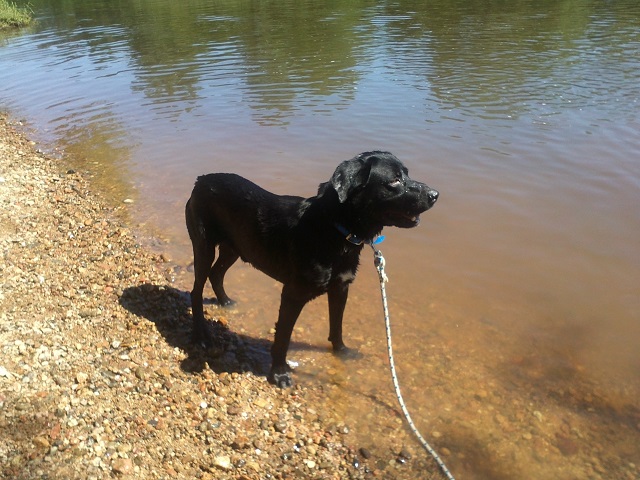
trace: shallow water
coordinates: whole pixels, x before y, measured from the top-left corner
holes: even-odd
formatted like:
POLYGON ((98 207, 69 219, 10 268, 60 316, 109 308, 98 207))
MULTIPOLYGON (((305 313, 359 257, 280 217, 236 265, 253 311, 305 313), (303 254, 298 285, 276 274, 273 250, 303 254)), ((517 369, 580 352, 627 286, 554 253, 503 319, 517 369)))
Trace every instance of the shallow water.
MULTIPOLYGON (((374 147, 390 150, 406 163, 412 176, 441 191, 441 199, 414 230, 388 229, 382 248, 388 264, 390 306, 399 374, 414 420, 436 447, 449 450, 445 460, 460 478, 638 478, 640 461, 640 251, 640 108, 640 6, 635 2, 448 2, 279 2, 277 6, 259 2, 211 1, 181 3, 153 0, 123 5, 97 1, 33 1, 38 25, 0 41, 0 105, 29 120, 34 135, 47 148, 61 148, 98 175, 98 181, 118 199, 132 198, 131 216, 146 231, 164 239, 160 247, 186 268, 191 250, 183 224, 183 207, 196 175, 214 171, 235 171, 278 193, 312 195, 340 161, 374 147)), ((364 432, 362 442, 414 444, 397 418, 388 375, 377 280, 370 253, 365 251, 346 315, 347 339, 365 354, 364 360, 345 366, 326 353, 326 300, 317 300, 302 313, 291 357, 300 362, 297 380, 333 383, 329 408, 364 432)), ((242 302, 229 317, 233 328, 267 338, 278 308, 279 286, 246 266, 231 271, 228 290, 242 302)), ((175 281, 188 290, 190 273, 181 270, 175 281)))

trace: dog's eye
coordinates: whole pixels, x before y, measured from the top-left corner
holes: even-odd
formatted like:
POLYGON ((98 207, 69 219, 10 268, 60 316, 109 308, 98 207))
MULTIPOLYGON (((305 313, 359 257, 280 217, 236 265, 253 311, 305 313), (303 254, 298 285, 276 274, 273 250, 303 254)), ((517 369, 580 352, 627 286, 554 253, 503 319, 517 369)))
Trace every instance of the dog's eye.
POLYGON ((401 179, 396 179, 389 183, 389 187, 396 188, 402 185, 403 183, 401 179))

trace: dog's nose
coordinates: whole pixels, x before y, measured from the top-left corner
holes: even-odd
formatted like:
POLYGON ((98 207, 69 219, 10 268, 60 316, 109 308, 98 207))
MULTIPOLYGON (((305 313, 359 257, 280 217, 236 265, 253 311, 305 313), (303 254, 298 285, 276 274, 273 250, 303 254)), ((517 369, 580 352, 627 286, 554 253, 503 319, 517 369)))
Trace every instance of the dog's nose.
POLYGON ((428 199, 429 197, 429 202, 433 204, 438 199, 439 193, 439 192, 433 189, 429 189, 427 193, 428 199))

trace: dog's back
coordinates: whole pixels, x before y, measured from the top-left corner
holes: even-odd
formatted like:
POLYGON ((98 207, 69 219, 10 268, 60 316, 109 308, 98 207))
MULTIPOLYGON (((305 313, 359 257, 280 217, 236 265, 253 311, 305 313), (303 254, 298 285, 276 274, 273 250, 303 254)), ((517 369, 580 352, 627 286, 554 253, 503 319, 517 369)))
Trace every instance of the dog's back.
POLYGON ((277 195, 236 174, 214 173, 198 177, 191 196, 186 207, 187 226, 191 240, 204 248, 212 248, 223 243, 232 249, 244 260, 279 281, 283 281, 285 276, 283 268, 288 262, 287 256, 290 249, 290 242, 296 237, 292 233, 304 211, 304 201, 302 197, 277 195))

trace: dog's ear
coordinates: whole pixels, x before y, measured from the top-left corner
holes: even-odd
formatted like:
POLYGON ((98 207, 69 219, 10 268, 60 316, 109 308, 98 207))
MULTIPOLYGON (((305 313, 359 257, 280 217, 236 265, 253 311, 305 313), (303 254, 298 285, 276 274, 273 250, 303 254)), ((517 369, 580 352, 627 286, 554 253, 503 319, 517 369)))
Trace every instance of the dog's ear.
POLYGON ((359 156, 349 160, 343 161, 336 169, 329 183, 337 193, 340 203, 344 203, 350 194, 357 187, 366 184, 370 170, 370 163, 365 161, 359 156))

